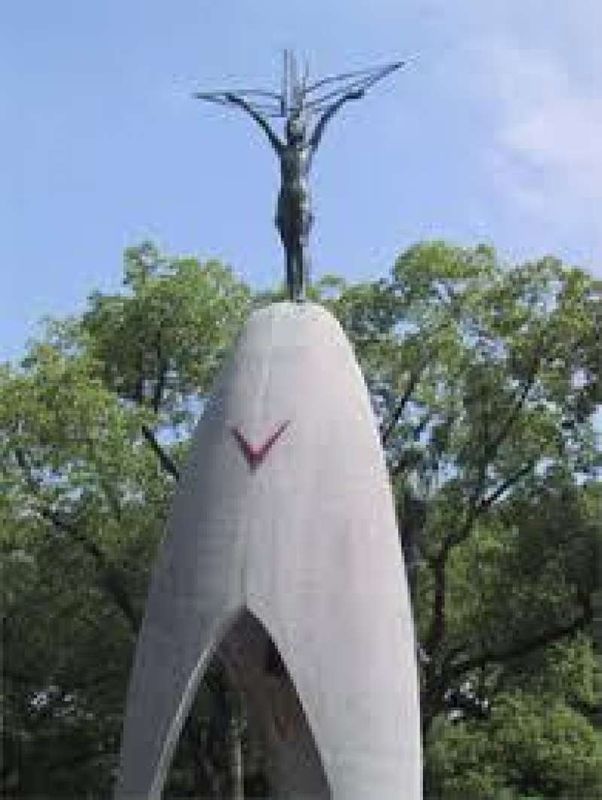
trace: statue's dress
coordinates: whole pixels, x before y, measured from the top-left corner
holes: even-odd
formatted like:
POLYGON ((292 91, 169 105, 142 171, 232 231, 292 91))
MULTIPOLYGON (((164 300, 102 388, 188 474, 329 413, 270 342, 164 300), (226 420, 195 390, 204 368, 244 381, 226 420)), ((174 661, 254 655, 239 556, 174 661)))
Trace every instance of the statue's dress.
POLYGON ((280 155, 282 183, 278 199, 276 217, 275 221, 285 248, 290 253, 299 254, 306 244, 313 220, 308 182, 309 155, 307 146, 298 146, 289 144, 283 148, 280 155))

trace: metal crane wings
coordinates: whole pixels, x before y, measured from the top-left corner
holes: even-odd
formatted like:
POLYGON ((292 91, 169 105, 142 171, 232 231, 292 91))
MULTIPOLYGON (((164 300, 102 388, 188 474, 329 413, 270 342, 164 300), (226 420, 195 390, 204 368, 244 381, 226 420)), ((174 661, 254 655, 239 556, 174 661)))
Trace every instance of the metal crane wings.
POLYGON ((389 75, 402 67, 406 62, 401 61, 375 67, 348 72, 322 78, 312 83, 308 82, 307 67, 302 78, 298 78, 293 55, 286 52, 281 93, 255 89, 246 89, 220 90, 208 92, 196 92, 192 95, 197 99, 221 105, 233 105, 230 97, 234 95, 243 100, 256 111, 265 117, 278 118, 285 118, 296 109, 302 107, 311 113, 318 115, 324 112, 340 99, 351 92, 359 92, 366 91, 389 75))

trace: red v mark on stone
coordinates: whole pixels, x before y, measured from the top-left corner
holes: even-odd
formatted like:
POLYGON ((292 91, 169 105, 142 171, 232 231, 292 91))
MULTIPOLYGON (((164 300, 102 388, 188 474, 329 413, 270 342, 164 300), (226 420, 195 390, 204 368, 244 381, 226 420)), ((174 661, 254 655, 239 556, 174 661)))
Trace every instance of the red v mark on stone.
POLYGON ((238 427, 230 428, 237 441, 251 469, 253 470, 260 465, 274 444, 290 423, 290 419, 282 423, 262 445, 258 446, 254 446, 247 440, 238 427))

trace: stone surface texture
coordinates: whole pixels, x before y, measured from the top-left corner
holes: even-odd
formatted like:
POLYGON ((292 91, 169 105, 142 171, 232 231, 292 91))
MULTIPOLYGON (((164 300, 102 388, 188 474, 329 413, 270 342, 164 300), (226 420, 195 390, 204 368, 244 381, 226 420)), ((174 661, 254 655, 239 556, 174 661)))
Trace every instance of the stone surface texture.
POLYGON ((254 313, 243 331, 207 405, 193 439, 189 461, 180 480, 162 548, 155 567, 130 682, 116 800, 159 799, 184 720, 209 660, 220 647, 265 737, 270 754, 270 777, 276 797, 328 797, 342 800, 420 800, 421 766, 417 673, 414 634, 389 481, 367 390, 349 343, 333 316, 314 304, 278 303, 254 313), (286 421, 286 426, 259 462, 252 465, 232 429, 236 428, 256 451, 286 421), (266 647, 274 644, 287 672, 280 677, 265 670, 266 647))

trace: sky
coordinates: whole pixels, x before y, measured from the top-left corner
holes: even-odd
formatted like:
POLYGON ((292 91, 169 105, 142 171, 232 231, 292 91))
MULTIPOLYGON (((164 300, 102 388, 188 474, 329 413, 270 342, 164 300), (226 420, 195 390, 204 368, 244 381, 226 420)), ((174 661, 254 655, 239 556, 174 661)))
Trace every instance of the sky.
POLYGON ((166 254, 221 259, 253 287, 264 288, 283 279, 282 253, 273 220, 278 184, 277 162, 266 141, 243 114, 192 100, 192 91, 236 87, 278 88, 283 47, 294 48, 316 77, 401 59, 408 65, 341 112, 326 132, 312 172, 315 221, 311 246, 313 275, 335 272, 353 281, 385 276, 399 253, 416 241, 441 237, 459 245, 492 243, 508 263, 552 254, 602 277, 602 76, 602 4, 597 0, 466 0, 457 4, 442 0, 260 0, 97 0, 21 0, 4 4, 0 13, 2 88, 0 103, 0 287, 0 360, 20 358, 28 339, 40 334, 39 319, 82 312, 89 292, 119 290, 124 248, 151 238, 166 254))

